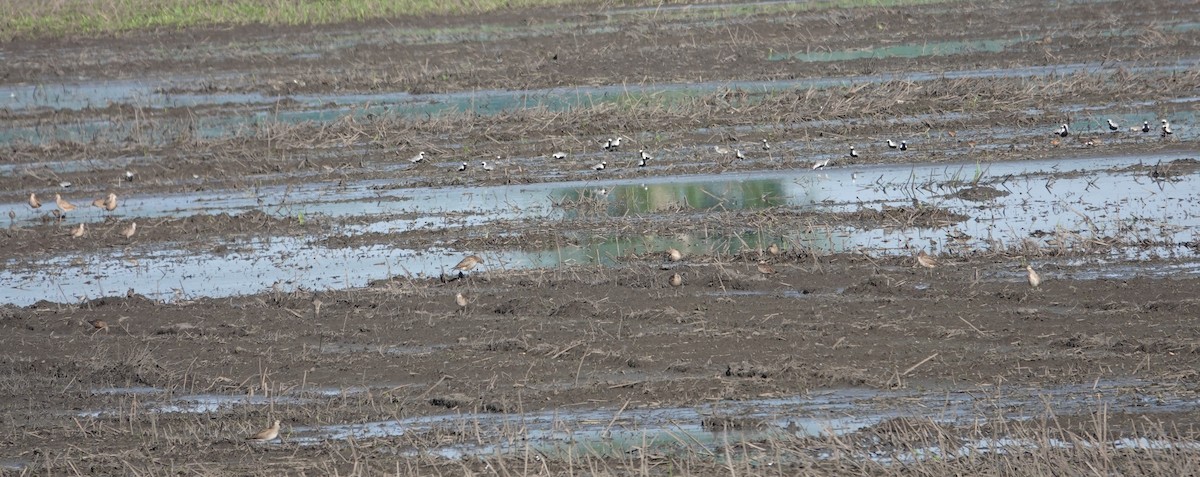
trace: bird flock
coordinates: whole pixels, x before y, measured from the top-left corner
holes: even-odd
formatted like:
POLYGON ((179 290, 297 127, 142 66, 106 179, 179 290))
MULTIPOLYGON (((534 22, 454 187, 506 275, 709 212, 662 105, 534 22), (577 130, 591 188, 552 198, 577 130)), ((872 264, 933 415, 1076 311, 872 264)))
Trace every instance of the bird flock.
MULTIPOLYGON (((51 210, 51 215, 58 221, 65 220, 69 212, 77 211, 78 207, 62 197, 60 193, 54 193, 55 209, 51 210)), ((106 196, 92 200, 91 205, 106 212, 113 212, 119 207, 118 196, 114 193, 108 193, 106 196)), ((85 223, 80 223, 72 228, 69 234, 72 238, 81 238, 87 235, 88 231, 85 223)), ((33 191, 28 196, 27 203, 31 209, 38 210, 44 205, 33 191)), ((130 239, 135 235, 137 228, 136 222, 131 222, 120 232, 125 238, 130 239)), ((126 180, 130 180, 134 177, 133 173, 126 171, 126 180)), ((15 218, 15 214, 10 211, 10 218, 15 218)))

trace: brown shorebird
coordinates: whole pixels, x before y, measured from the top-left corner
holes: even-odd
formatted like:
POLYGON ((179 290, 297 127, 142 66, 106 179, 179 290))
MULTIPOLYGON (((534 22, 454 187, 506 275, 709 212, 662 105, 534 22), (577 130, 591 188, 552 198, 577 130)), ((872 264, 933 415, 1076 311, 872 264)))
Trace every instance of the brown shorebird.
POLYGON ((109 330, 108 325, 105 321, 96 319, 97 320, 89 320, 88 322, 94 329, 93 334, 98 332, 103 331, 107 333, 109 330))
POLYGON ((76 228, 72 229, 71 234, 72 237, 77 238, 84 236, 86 232, 84 223, 80 223, 76 228))
POLYGON ((672 262, 676 262, 681 261, 683 257, 682 253, 678 250, 670 247, 667 251, 667 260, 672 262))
POLYGON ((109 193, 105 199, 103 203, 103 207, 106 211, 111 212, 117 208, 117 197, 115 193, 109 193))
POLYGON ((75 210, 76 206, 61 198, 60 194, 55 193, 55 201, 58 208, 64 212, 69 212, 75 210))
POLYGON ((767 249, 767 251, 770 255, 774 256, 779 255, 780 251, 781 253, 780 247, 776 244, 772 243, 767 249))
POLYGON ((458 305, 460 309, 466 308, 468 302, 466 298, 461 293, 457 293, 455 299, 456 304, 458 305))
POLYGON ((258 432, 246 438, 246 440, 256 442, 268 442, 277 438, 279 434, 281 421, 279 420, 274 420, 273 425, 258 432))
POLYGON ((129 226, 122 231, 122 235, 128 239, 132 237, 136 232, 136 222, 132 222, 129 226))
POLYGON ((932 257, 922 250, 918 254, 916 258, 918 264, 925 268, 931 269, 935 268, 939 265, 937 261, 932 257))
POLYGON ((1041 282, 1041 278, 1039 274, 1029 265, 1027 265, 1026 268, 1028 275, 1028 281, 1032 288, 1038 288, 1041 282))
POLYGON ((681 275, 675 272, 669 279, 669 283, 672 287, 676 287, 676 288, 681 286, 683 282, 681 275))
POLYGON ((460 277, 464 276, 464 272, 470 271, 480 264, 484 263, 483 259, 476 255, 469 255, 463 259, 456 265, 452 269, 457 270, 460 277))
POLYGON ((765 275, 770 275, 776 273, 775 269, 769 264, 765 261, 759 261, 757 264, 757 270, 761 273, 765 275))
POLYGON ((40 208, 42 204, 36 197, 35 193, 30 193, 28 202, 31 208, 35 209, 40 208))
POLYGON ((106 198, 98 198, 94 200, 93 199, 92 206, 100 208, 105 208, 106 198))

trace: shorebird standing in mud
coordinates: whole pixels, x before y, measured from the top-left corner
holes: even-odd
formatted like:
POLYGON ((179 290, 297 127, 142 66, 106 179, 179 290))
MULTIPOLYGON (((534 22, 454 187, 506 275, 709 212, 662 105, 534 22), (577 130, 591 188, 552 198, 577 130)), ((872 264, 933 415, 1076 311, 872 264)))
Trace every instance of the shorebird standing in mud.
POLYGON ((888 139, 886 142, 887 146, 892 149, 896 149, 900 146, 893 141, 894 140, 888 139))
POLYGON ((409 159, 410 163, 416 164, 422 162, 425 158, 425 154, 427 154, 423 151, 420 151, 418 154, 409 159))
POLYGON ((484 260, 480 257, 476 255, 469 255, 461 260, 458 264, 453 267, 453 269, 458 271, 459 278, 465 277, 465 272, 471 271, 478 265, 484 263, 484 260))
POLYGON ((639 155, 640 159, 637 167, 647 167, 648 161, 654 158, 643 150, 639 150, 639 155))
POLYGON ((1029 265, 1026 266, 1028 283, 1034 288, 1038 288, 1042 280, 1039 274, 1029 265))
POLYGON ((621 136, 616 136, 615 138, 609 139, 605 142, 604 150, 611 152, 615 152, 619 150, 621 143, 621 136))
POLYGON ((68 212, 76 210, 76 206, 61 198, 60 194, 55 193, 55 201, 58 208, 63 212, 68 212))
POLYGON ((458 172, 463 172, 467 170, 468 166, 467 162, 462 162, 460 166, 457 169, 458 172))
POLYGON ((761 141, 762 143, 762 147, 761 145, 762 150, 767 151, 771 149, 771 147, 767 139, 763 138, 761 141))
POLYGON ((109 325, 103 320, 96 319, 94 320, 89 320, 87 323, 93 327, 93 335, 98 332, 102 331, 109 332, 109 325))
POLYGON ((462 293, 457 293, 455 297, 455 301, 458 307, 459 311, 464 311, 468 305, 468 301, 462 293))
POLYGON ((494 170, 494 167, 489 165, 486 161, 481 161, 481 169, 487 172, 490 172, 494 170))
POLYGON ((682 261, 683 257, 682 253, 678 250, 674 248, 669 248, 667 251, 667 260, 671 262, 675 262, 682 261))
POLYGON ((135 234, 137 229, 136 222, 132 222, 129 226, 122 231, 123 236, 128 239, 132 238, 135 234))
POLYGON ((765 275, 770 275, 776 273, 775 269, 769 264, 765 261, 759 261, 757 264, 757 270, 761 273, 765 275))
POLYGON ((932 269, 938 267, 939 263, 933 257, 929 255, 923 250, 918 253, 916 260, 919 265, 927 269, 932 269))
POLYGON ((745 158, 741 150, 739 149, 735 149, 735 159, 740 160, 744 160, 745 158))
POLYGON ((593 166, 593 170, 598 171, 604 170, 606 167, 606 161, 601 161, 600 163, 593 166))
POLYGON ((77 227, 72 230, 70 234, 73 238, 79 238, 84 236, 86 232, 84 223, 80 223, 77 227))
POLYGON ((1107 118, 1107 125, 1110 131, 1113 132, 1117 132, 1119 129, 1119 125, 1114 122, 1110 117, 1108 120, 1107 118))
POLYGON ((563 152, 559 151, 561 152, 556 152, 551 155, 552 159, 558 160, 562 160, 567 158, 567 153, 563 152))
POLYGON ((31 192, 29 196, 28 202, 31 208, 36 209, 41 207, 41 202, 37 198, 35 194, 31 192))
POLYGON ((683 284, 683 280, 680 274, 676 273, 669 278, 669 282, 670 286, 677 288, 683 284))
POLYGON ((1173 134, 1171 127, 1167 119, 1161 119, 1161 136, 1164 137, 1173 134))
POLYGON ((908 149, 907 142, 903 140, 900 143, 900 147, 898 148, 902 151, 906 151, 908 149))
POLYGON ((821 161, 817 161, 813 164, 812 169, 815 170, 824 168, 828 166, 830 162, 830 160, 831 159, 827 158, 821 161))
POLYGON ((859 158, 859 154, 856 150, 854 146, 851 146, 850 149, 849 153, 849 157, 855 158, 859 158))
POLYGON ((110 212, 116 209, 117 205, 117 196, 113 193, 109 193, 106 197, 97 199, 92 202, 93 206, 105 209, 106 211, 110 212))
POLYGON ((780 247, 776 244, 772 242, 766 250, 769 255, 775 256, 779 255, 781 251, 780 247))
POLYGON ((1062 137, 1066 137, 1070 134, 1068 125, 1064 123, 1065 124, 1061 124, 1060 129, 1055 133, 1059 136, 1062 137))
POLYGON ((1146 133, 1150 132, 1151 128, 1150 127, 1148 121, 1144 121, 1141 130, 1141 132, 1146 133))
POLYGON ((247 441, 262 443, 271 441, 279 437, 281 420, 275 420, 271 426, 260 431, 246 438, 247 441))

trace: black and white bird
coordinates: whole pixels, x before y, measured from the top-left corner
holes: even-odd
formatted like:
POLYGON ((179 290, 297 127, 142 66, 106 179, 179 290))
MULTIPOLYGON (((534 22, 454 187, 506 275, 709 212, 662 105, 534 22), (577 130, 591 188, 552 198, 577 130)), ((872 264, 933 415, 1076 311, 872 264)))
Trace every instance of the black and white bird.
POLYGON ((128 182, 133 182, 135 177, 135 176, 134 172, 127 170, 124 176, 124 180, 128 182))
POLYGON ((1167 119, 1161 119, 1161 136, 1164 137, 1173 134, 1170 124, 1167 119))
POLYGON ((640 159, 637 167, 644 167, 647 165, 648 161, 652 159, 652 156, 643 150, 639 150, 640 159))
POLYGON ((744 160, 745 158, 741 150, 739 149, 735 149, 735 159, 740 160, 744 160))
POLYGON ((1144 133, 1149 133, 1151 129, 1149 125, 1148 121, 1144 121, 1141 130, 1144 133))
POLYGON ((761 148, 765 151, 770 150, 771 147, 767 139, 764 138, 761 140, 762 144, 761 148))
POLYGON ((827 167, 830 161, 831 160, 827 158, 823 160, 815 162, 812 167, 813 170, 821 169, 822 168, 827 167))
POLYGON ((1061 137, 1066 137, 1070 135, 1068 125, 1064 123, 1065 124, 1061 124, 1060 128, 1057 132, 1056 134, 1061 137))
POLYGON ((468 166, 466 162, 462 162, 460 166, 457 169, 457 171, 462 172, 467 170, 468 166))
POLYGON ((900 142, 899 150, 904 151, 905 151, 908 149, 906 141, 901 140, 903 141, 900 142))
POLYGON ((899 146, 893 140, 889 139, 887 141, 887 146, 892 149, 897 149, 899 146))
POLYGON ((425 152, 421 150, 418 154, 409 159, 410 163, 416 164, 417 163, 422 162, 425 158, 425 152))
POLYGON ((1111 119, 1107 119, 1107 123, 1109 130, 1113 132, 1117 132, 1119 130, 1119 126, 1110 118, 1111 119))
POLYGON ((617 135, 617 137, 607 140, 604 148, 606 151, 613 152, 618 151, 621 143, 621 137, 617 135))
POLYGON ((600 163, 593 166, 593 170, 599 171, 604 170, 606 167, 606 161, 601 161, 600 163))
POLYGON ((481 167, 484 171, 488 171, 489 172, 494 170, 494 167, 490 165, 485 161, 481 161, 481 167))
POLYGON ((557 152, 553 153, 551 157, 556 160, 559 160, 566 159, 567 155, 565 152, 557 152))
POLYGON ((849 156, 855 158, 859 157, 858 153, 852 145, 849 152, 849 156))

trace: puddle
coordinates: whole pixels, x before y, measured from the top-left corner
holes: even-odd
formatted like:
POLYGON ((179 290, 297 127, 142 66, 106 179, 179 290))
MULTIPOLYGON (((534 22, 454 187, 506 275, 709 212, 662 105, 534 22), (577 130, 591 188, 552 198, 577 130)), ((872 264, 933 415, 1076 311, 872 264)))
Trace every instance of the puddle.
MULTIPOLYGON (((865 251, 874 254, 911 254, 913 249, 926 249, 932 253, 1017 245, 1030 238, 1045 247, 1067 246, 1090 237, 1115 237, 1136 245, 1147 239, 1158 245, 1120 246, 1075 273, 1076 278, 1127 276, 1131 274, 1198 273, 1190 243, 1200 222, 1192 192, 1200 187, 1200 174, 1177 175, 1169 182, 1153 182, 1144 170, 1130 171, 1128 167, 1174 161, 1187 155, 1159 154, 1066 160, 946 165, 835 166, 817 172, 805 169, 731 174, 460 188, 375 189, 381 181, 368 181, 335 189, 329 184, 315 183, 230 195, 225 190, 187 195, 130 198, 120 212, 141 219, 264 210, 283 217, 380 217, 376 222, 343 227, 335 235, 375 232, 393 233, 429 227, 471 230, 506 219, 559 220, 578 213, 555 204, 585 196, 601 201, 600 213, 615 217, 786 208, 792 211, 849 212, 886 206, 912 206, 913 201, 969 216, 969 220, 933 230, 896 223, 868 229, 818 222, 788 231, 752 230, 727 232, 685 231, 671 235, 571 233, 574 243, 542 250, 502 251, 483 255, 492 269, 551 267, 561 264, 617 264, 627 257, 676 248, 691 254, 730 254, 778 243, 785 248, 801 246, 825 253, 865 251), (956 195, 979 174, 979 183, 1003 194, 983 200, 966 200, 956 195), (1173 267, 1108 266, 1113 260, 1188 259, 1185 264, 1173 267), (947 235, 952 231, 972 237, 960 245, 947 235)), ((105 253, 9 260, 0 272, 0 302, 26 305, 42 299, 65 302, 133 290, 163 300, 250 294, 272 288, 339 289, 364 286, 368 281, 397 275, 433 277, 441 274, 472 250, 411 250, 382 244, 347 248, 326 248, 319 237, 253 238, 213 245, 206 252, 190 247, 127 251, 124 258, 105 253)), ((99 221, 104 213, 96 209, 72 216, 72 221, 99 221)))
MULTIPOLYGON (((259 406, 277 404, 302 404, 308 401, 296 397, 286 396, 233 396, 209 394, 189 395, 171 398, 155 399, 150 396, 170 394, 161 389, 136 387, 134 388, 107 388, 93 391, 93 395, 130 395, 142 397, 141 402, 137 411, 162 414, 208 414, 221 412, 232 408, 244 406, 259 406)), ((79 417, 103 418, 123 415, 132 411, 126 407, 119 410, 95 410, 78 412, 79 417)))
POLYGON ((674 452, 683 449, 693 452, 718 451, 731 442, 784 436, 807 437, 843 435, 895 418, 923 418, 950 425, 970 425, 1001 417, 1008 419, 1027 419, 1035 416, 1084 414, 1103 406, 1111 412, 1176 412, 1194 409, 1197 403, 1185 397, 1164 397, 1161 386, 1148 383, 1122 383, 1099 381, 1089 386, 1067 386, 1045 389, 982 389, 944 393, 894 392, 857 389, 825 391, 794 397, 740 401, 724 401, 701 407, 691 407, 575 410, 569 409, 514 414, 462 413, 355 424, 292 427, 287 442, 303 445, 319 445, 331 440, 385 439, 408 434, 443 434, 466 433, 472 442, 440 445, 432 449, 410 451, 414 454, 432 453, 449 458, 457 458, 532 450, 545 455, 562 457, 583 455, 614 456, 636 451, 674 452))
POLYGON ((1027 67, 948 71, 939 73, 903 73, 815 78, 780 81, 724 81, 583 87, 563 87, 523 90, 482 90, 456 93, 412 94, 399 92, 331 94, 199 93, 163 93, 180 85, 202 80, 196 78, 0 86, 0 105, 17 115, 48 110, 80 110, 118 104, 136 108, 191 108, 207 105, 240 106, 235 114, 200 115, 185 122, 158 121, 152 125, 132 122, 117 124, 104 120, 75 120, 68 124, 28 126, 15 125, 0 132, 0 145, 11 143, 41 144, 55 140, 90 142, 97 138, 124 138, 135 132, 146 140, 159 142, 174 138, 185 128, 195 128, 188 133, 208 138, 245 134, 256 124, 262 122, 303 123, 329 123, 349 116, 358 117, 395 115, 426 116, 467 112, 481 116, 531 108, 540 108, 557 111, 600 103, 624 101, 644 101, 665 105, 728 88, 743 90, 753 94, 893 81, 923 81, 964 78, 1007 78, 1049 75, 1069 75, 1077 72, 1112 73, 1123 70, 1135 73, 1185 71, 1194 67, 1197 59, 1186 59, 1171 63, 1149 66, 1132 64, 1088 63, 1027 67), (289 108, 280 109, 275 106, 285 99, 289 108), (258 106, 248 113, 242 106, 258 106))

